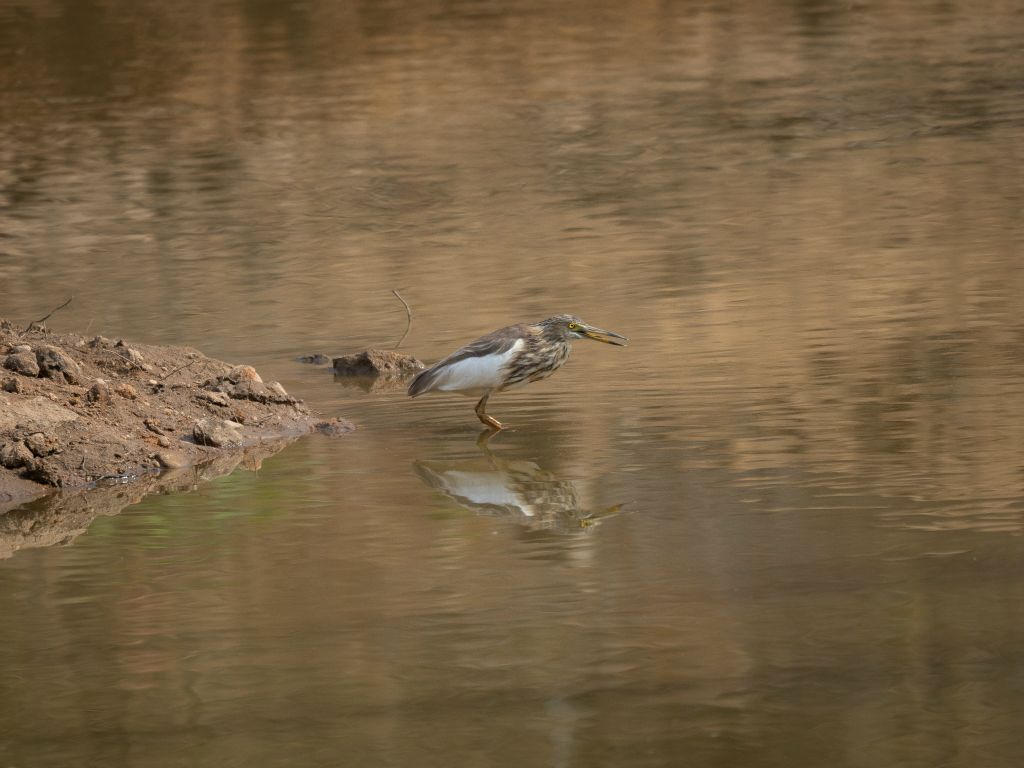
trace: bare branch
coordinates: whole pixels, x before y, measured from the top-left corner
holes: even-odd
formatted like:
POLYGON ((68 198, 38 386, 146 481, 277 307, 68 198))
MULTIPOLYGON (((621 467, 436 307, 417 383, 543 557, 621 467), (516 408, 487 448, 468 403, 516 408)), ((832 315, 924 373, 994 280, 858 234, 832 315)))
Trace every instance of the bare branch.
POLYGON ((200 358, 196 357, 186 364, 178 367, 161 377, 158 381, 163 381, 168 378, 172 375, 182 370, 190 367, 199 361, 200 358))
POLYGON ((407 317, 407 326, 402 336, 396 344, 394 348, 396 350, 398 349, 408 335, 411 327, 413 316, 411 308, 404 298, 399 294, 397 290, 392 289, 392 293, 399 299, 406 309, 407 317))
POLYGON ((73 300, 73 296, 70 296, 64 303, 52 310, 42 318, 38 320, 29 323, 22 333, 26 333, 34 327, 32 326, 40 325, 61 309, 67 306, 73 300))

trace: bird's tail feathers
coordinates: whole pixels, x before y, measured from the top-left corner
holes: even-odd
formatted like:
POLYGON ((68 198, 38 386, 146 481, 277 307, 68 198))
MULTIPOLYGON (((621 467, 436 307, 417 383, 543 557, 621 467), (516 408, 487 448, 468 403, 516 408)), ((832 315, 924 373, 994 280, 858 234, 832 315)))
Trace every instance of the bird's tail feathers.
POLYGON ((414 397, 425 393, 431 390, 437 378, 437 372, 435 368, 430 368, 419 373, 414 377, 409 386, 408 391, 409 396, 414 397))

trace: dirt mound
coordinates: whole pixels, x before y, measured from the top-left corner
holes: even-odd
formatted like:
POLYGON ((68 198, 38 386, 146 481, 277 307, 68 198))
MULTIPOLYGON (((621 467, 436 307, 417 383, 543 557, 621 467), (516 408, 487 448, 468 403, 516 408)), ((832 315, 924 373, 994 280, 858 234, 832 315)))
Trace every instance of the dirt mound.
POLYGON ((276 382, 264 382, 253 367, 232 365, 210 358, 191 348, 154 346, 50 332, 37 325, 26 331, 0 320, 0 510, 56 488, 73 488, 111 480, 131 480, 164 469, 200 465, 227 451, 238 451, 254 444, 284 440, 320 428, 333 435, 353 428, 345 421, 324 422, 276 382))

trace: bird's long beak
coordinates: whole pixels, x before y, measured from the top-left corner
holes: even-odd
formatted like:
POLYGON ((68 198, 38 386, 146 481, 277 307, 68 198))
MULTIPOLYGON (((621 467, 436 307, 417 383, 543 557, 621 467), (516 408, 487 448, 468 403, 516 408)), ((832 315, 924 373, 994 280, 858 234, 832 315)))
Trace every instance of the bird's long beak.
POLYGON ((583 333, 589 338, 601 342, 619 346, 626 346, 628 342, 627 338, 617 333, 590 326, 583 328, 583 333))

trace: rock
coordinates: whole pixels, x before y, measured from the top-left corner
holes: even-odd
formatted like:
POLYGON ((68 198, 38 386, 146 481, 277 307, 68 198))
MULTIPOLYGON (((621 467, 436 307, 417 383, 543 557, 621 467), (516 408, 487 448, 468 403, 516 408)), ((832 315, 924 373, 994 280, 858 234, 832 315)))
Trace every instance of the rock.
POLYGON ((158 435, 162 435, 166 433, 160 424, 159 420, 148 418, 143 421, 145 427, 150 431, 158 435))
POLYGON ((228 393, 232 399, 249 400, 261 403, 297 404, 298 400, 288 395, 280 384, 273 388, 260 382, 246 381, 240 381, 231 388, 228 393))
POLYGON ((324 354, 320 353, 316 353, 312 354, 300 356, 295 360, 301 363, 319 365, 324 365, 331 362, 331 358, 324 354))
POLYGON ((273 393, 280 397, 285 398, 289 397, 286 391, 283 386, 279 382, 273 381, 266 384, 266 388, 273 393))
POLYGON ((115 386, 114 391, 117 395, 126 399, 134 400, 138 397, 137 392, 134 387, 126 382, 121 382, 115 386))
POLYGON ((32 349, 30 345, 26 344, 20 344, 11 347, 10 352, 13 354, 28 353, 32 353, 32 349))
POLYGON ((65 475, 61 471, 59 467, 42 459, 32 459, 26 466, 24 472, 25 477, 39 483, 56 487, 61 487, 65 485, 65 475))
POLYGON ((10 469, 17 469, 28 465, 33 460, 33 453, 21 442, 9 442, 0 446, 0 465, 10 469))
POLYGON ((425 369, 425 365, 419 360, 413 357, 392 351, 369 349, 362 352, 333 359, 333 366, 335 375, 346 376, 401 378, 425 369))
POLYGON ((112 400, 111 390, 108 384, 103 379, 97 379, 87 391, 85 397, 88 403, 109 404, 112 400))
POLYGON ((19 393, 23 391, 23 386, 20 380, 16 378, 10 378, 5 380, 2 387, 3 391, 13 393, 19 393))
POLYGON ((166 468, 179 468, 188 466, 189 462, 185 457, 178 453, 167 451, 162 451, 156 454, 156 459, 160 466, 166 468))
POLYGON ((24 446, 36 457, 44 457, 57 452, 58 446, 56 442, 43 432, 35 432, 24 439, 24 446))
POLYGON ((108 338, 98 335, 89 341, 89 346, 93 348, 110 346, 111 342, 108 338))
POLYGON ((141 353, 132 348, 126 347, 124 351, 130 361, 140 367, 142 368, 145 361, 141 353))
POLYGON ((354 431, 356 428, 353 423, 342 418, 337 418, 320 422, 314 426, 316 431, 328 436, 337 436, 354 431))
POLYGON ((40 369, 39 376, 75 384, 79 382, 82 374, 77 363, 58 348, 50 345, 42 345, 36 349, 36 358, 40 369))
POLYGON ((171 442, 165 435, 160 435, 157 439, 158 445, 165 448, 171 446, 171 442))
POLYGON ((243 442, 242 426, 234 421, 205 418, 197 421, 193 428, 193 437, 198 444, 216 447, 228 447, 241 446, 243 442))
POLYGON ((4 368, 25 376, 34 377, 39 376, 40 368, 35 356, 29 351, 22 351, 8 355, 4 361, 4 368))
POLYGON ((262 379, 252 366, 242 365, 233 367, 227 374, 222 375, 222 380, 227 380, 236 383, 247 381, 257 383, 262 383, 262 379))
POLYGON ((224 407, 229 406, 230 402, 229 398, 225 393, 218 391, 209 392, 205 391, 197 394, 197 399, 205 401, 217 406, 224 407))

